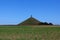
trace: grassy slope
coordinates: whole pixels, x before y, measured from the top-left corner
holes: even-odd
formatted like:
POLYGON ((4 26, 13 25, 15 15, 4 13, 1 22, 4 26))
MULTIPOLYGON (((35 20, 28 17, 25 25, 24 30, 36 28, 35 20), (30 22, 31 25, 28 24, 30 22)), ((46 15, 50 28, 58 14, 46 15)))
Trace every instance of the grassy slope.
POLYGON ((0 40, 60 40, 60 27, 45 27, 39 26, 41 27, 28 26, 0 26, 0 40))

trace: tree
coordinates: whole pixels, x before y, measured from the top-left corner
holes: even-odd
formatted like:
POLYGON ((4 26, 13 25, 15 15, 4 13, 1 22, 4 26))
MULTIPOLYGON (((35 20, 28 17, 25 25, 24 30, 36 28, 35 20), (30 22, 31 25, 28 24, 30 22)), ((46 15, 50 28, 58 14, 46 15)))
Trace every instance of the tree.
POLYGON ((37 25, 50 25, 46 22, 42 22, 37 25))
POLYGON ((51 23, 43 22, 39 22, 41 23, 38 23, 38 25, 54 25, 51 23))
POLYGON ((50 25, 46 22, 44 22, 44 25, 50 25))
POLYGON ((49 23, 49 25, 54 25, 51 23, 49 23))

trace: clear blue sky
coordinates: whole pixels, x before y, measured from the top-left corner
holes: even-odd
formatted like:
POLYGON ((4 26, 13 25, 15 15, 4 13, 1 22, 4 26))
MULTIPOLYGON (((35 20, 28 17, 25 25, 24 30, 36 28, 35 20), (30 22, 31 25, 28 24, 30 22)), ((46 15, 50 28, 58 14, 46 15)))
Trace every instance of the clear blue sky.
POLYGON ((55 24, 60 24, 60 0, 0 0, 0 25, 3 24, 17 24, 21 22, 30 17, 31 13, 32 14, 34 18, 38 19, 39 21, 46 22, 51 22, 55 24))

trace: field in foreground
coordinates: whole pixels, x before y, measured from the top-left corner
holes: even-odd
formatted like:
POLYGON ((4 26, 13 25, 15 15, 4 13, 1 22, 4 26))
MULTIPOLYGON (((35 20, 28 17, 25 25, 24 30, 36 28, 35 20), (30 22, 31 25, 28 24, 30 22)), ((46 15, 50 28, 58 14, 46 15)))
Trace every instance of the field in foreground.
POLYGON ((36 27, 32 26, 0 26, 0 40, 60 40, 60 27, 54 26, 56 27, 51 26, 53 27, 47 26, 49 27, 44 26, 46 27, 40 26, 34 26, 36 27))

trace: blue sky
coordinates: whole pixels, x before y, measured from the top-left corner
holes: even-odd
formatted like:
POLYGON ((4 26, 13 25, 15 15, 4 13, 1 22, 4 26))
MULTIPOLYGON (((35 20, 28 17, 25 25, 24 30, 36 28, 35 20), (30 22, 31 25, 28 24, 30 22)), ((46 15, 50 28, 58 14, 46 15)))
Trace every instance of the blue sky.
POLYGON ((47 23, 52 22, 54 24, 60 24, 60 0, 0 0, 0 25, 1 25, 5 24, 3 25, 8 24, 17 24, 23 21, 28 18, 32 15, 32 16, 40 21, 45 22, 49 22, 47 23))

